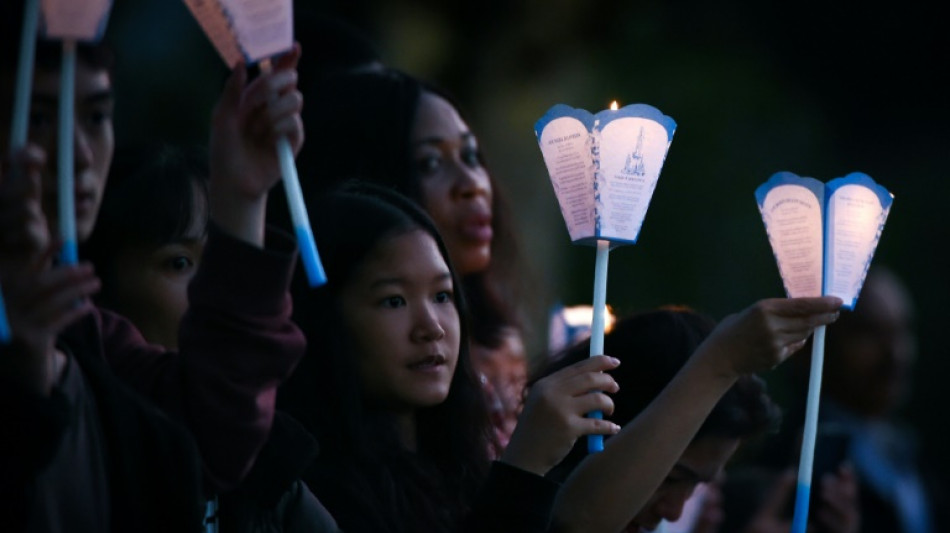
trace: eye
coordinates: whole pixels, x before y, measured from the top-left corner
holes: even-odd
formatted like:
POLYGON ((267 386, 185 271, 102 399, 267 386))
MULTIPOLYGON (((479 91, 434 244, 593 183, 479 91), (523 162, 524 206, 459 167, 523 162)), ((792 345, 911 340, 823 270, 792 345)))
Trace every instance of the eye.
POLYGON ((468 147, 463 149, 461 156, 462 161, 467 165, 472 168, 479 168, 481 165, 481 153, 477 148, 473 147, 468 147))
POLYGON ((442 161, 440 157, 435 155, 426 155, 417 159, 416 163, 418 171, 423 175, 433 173, 441 167, 442 161))
POLYGON ((169 258, 166 263, 167 268, 174 272, 179 273, 188 271, 194 266, 194 262, 189 257, 180 255, 169 258))
POLYGON ((112 106, 102 105, 91 109, 84 115, 83 120, 88 127, 95 128, 99 128, 111 122, 112 118, 112 106))
POLYGON ((453 293, 450 291, 439 291, 435 296, 434 302, 439 303, 453 303, 453 293))
POLYGON ((387 308, 397 308, 402 307, 406 305, 406 300, 402 296, 394 295, 382 299, 380 303, 382 307, 387 308))

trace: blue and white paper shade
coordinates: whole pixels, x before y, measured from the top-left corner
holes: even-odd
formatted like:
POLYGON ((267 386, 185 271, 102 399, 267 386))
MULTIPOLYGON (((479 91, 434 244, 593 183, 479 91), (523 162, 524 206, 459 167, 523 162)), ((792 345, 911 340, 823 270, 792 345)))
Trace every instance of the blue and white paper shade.
POLYGON ((756 189, 755 195, 788 297, 837 296, 843 300, 845 310, 854 308, 893 201, 893 195, 864 173, 856 172, 832 180, 825 184, 813 178, 799 176, 790 172, 778 172, 756 189))
POLYGON ((632 244, 636 241, 676 127, 675 121, 648 104, 632 104, 616 110, 605 110, 595 114, 559 103, 549 109, 535 124, 535 133, 571 239, 575 243, 594 244, 599 240, 606 240, 616 244, 632 244))

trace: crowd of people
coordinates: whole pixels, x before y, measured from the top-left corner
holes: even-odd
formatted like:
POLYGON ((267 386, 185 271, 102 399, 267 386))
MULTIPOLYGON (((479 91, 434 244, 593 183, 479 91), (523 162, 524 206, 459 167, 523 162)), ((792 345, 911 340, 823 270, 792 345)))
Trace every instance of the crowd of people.
MULTIPOLYGON (((112 53, 104 43, 79 44, 76 72, 74 150, 76 222, 82 259, 76 265, 58 260, 57 131, 61 48, 47 41, 37 43, 28 143, 4 154, 0 177, 0 282, 13 337, 0 347, 0 425, 0 528, 4 531, 182 531, 311 532, 605 532, 653 530, 665 522, 684 524, 694 533, 788 531, 800 424, 797 405, 780 406, 770 397, 761 372, 808 363, 806 346, 815 327, 829 325, 826 420, 848 428, 847 458, 823 475, 810 517, 815 531, 924 533, 946 531, 942 487, 920 467, 912 435, 888 419, 903 396, 914 355, 910 297, 893 272, 872 268, 856 311, 839 316, 839 298, 764 298, 718 321, 691 307, 671 306, 620 317, 604 341, 604 354, 590 357, 587 340, 540 358, 542 368, 529 365, 527 307, 536 295, 525 281, 517 236, 505 198, 457 101, 439 85, 385 65, 363 39, 336 58, 322 48, 308 65, 305 41, 275 60, 273 71, 255 73, 239 63, 224 83, 211 120, 208 146, 128 146, 113 131, 112 53), (280 180, 275 140, 290 140, 328 283, 312 289, 301 271, 280 180), (732 467, 732 455, 753 440, 762 454, 732 467), (586 435, 605 435, 604 451, 587 453, 586 435)), ((0 142, 7 148, 21 19, 15 1, 5 6, 0 69, 0 142)))

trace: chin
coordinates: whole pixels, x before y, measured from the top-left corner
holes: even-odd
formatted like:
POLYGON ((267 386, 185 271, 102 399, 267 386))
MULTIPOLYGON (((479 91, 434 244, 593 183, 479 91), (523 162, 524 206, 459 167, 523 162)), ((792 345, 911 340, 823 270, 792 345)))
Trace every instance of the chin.
POLYGON ((465 276, 482 272, 489 268, 491 260, 491 254, 489 249, 484 250, 474 250, 468 251, 464 254, 460 254, 456 263, 456 268, 460 276, 465 276))

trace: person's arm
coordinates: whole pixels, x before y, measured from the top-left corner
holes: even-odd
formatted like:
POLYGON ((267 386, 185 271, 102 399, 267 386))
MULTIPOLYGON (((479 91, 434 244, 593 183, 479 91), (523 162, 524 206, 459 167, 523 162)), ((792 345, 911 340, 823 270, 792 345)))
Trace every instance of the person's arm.
POLYGON ((621 531, 648 501, 684 451, 717 402, 740 376, 771 369, 801 348, 816 326, 834 322, 841 300, 833 297, 818 298, 774 299, 760 301, 742 312, 724 319, 675 377, 644 411, 607 442, 604 451, 587 456, 569 476, 557 497, 553 531, 621 531))
POLYGON ((295 66, 300 52, 297 48, 276 63, 274 71, 247 83, 243 64, 234 68, 214 113, 210 151, 210 219, 208 240, 198 272, 189 286, 189 307, 180 327, 180 356, 146 344, 130 323, 107 313, 102 314, 103 336, 111 343, 107 352, 111 368, 123 379, 174 414, 182 416, 197 439, 213 489, 228 489, 242 481, 265 441, 272 421, 277 387, 288 376, 305 351, 303 335, 290 319, 291 301, 288 290, 296 260, 296 246, 291 236, 265 230, 265 209, 268 191, 281 178, 275 143, 278 135, 286 136, 296 151, 304 138, 299 115, 302 99, 296 88, 295 66))

